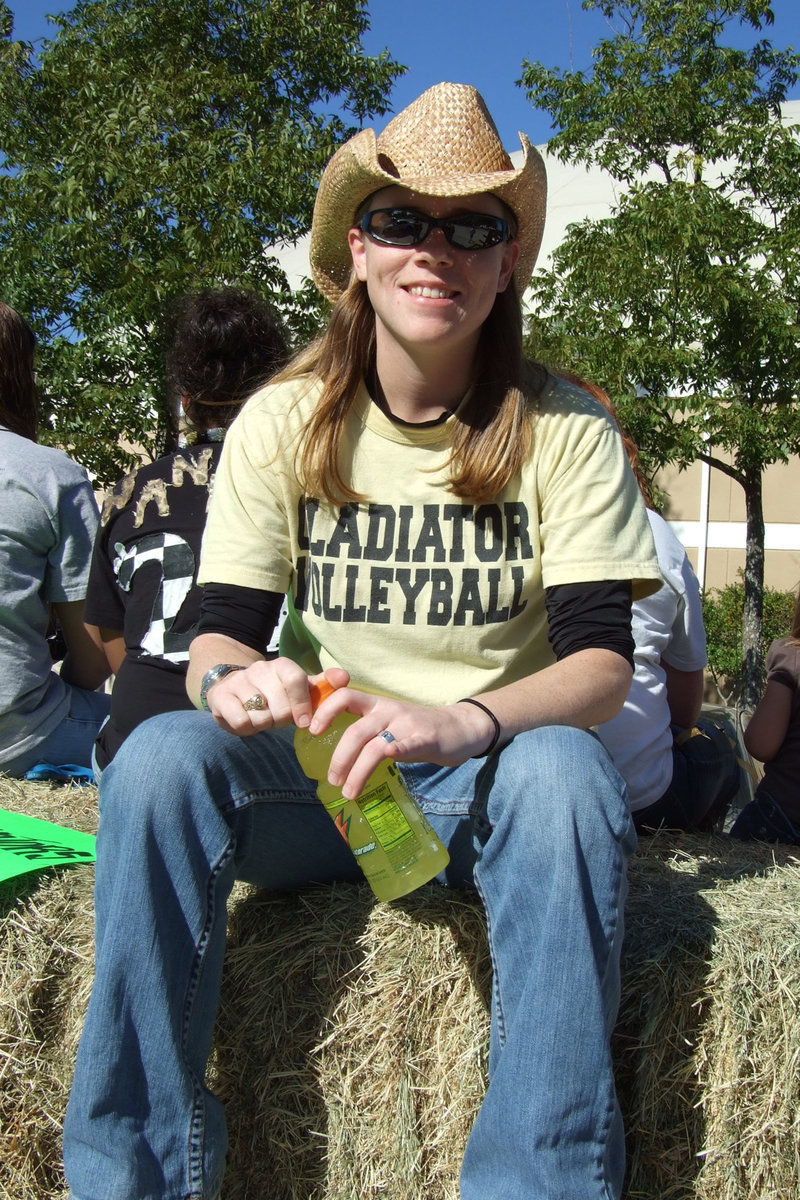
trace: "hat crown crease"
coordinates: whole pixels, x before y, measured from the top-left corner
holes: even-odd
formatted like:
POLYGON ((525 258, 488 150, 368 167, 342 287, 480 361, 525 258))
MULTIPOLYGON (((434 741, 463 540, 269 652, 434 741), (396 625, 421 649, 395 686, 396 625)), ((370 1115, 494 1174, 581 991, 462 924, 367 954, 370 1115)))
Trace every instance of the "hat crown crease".
POLYGON ((514 169, 503 147, 495 125, 479 94, 469 85, 445 85, 430 89, 394 118, 377 139, 379 162, 390 164, 387 172, 398 178, 438 176, 453 177, 502 172, 514 169))

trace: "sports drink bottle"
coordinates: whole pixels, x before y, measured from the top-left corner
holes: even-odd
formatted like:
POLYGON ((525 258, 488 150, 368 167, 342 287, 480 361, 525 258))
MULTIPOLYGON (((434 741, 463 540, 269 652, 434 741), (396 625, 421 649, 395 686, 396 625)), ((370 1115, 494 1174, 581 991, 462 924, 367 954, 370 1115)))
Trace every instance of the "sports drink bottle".
MULTIPOLYGON (((344 799, 340 790, 327 782, 327 773, 334 749, 345 729, 360 718, 345 712, 336 718, 325 732, 315 736, 306 729, 297 729, 294 738, 295 753, 307 777, 317 780, 317 792, 324 806, 352 851, 376 897, 381 900, 393 900, 409 893, 438 874, 449 863, 449 854, 408 791, 393 761, 383 761, 372 774, 362 794, 355 799, 344 799)), ((324 680, 309 686, 314 709, 336 689, 324 680)))

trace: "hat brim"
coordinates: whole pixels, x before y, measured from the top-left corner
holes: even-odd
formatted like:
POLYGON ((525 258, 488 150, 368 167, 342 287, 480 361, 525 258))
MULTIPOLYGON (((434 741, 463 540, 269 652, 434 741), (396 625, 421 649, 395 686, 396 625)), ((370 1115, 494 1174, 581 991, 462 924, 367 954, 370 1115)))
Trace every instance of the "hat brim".
POLYGON ((447 173, 434 176, 400 176, 382 167, 374 129, 365 129, 353 137, 334 154, 321 180, 315 204, 309 251, 312 276, 318 288, 328 300, 335 301, 348 286, 353 267, 347 238, 359 208, 371 194, 389 186, 400 186, 424 195, 454 197, 490 193, 504 202, 515 215, 520 253, 514 272, 514 278, 521 296, 529 281, 540 249, 544 227, 547 188, 545 167, 540 154, 523 133, 519 134, 524 157, 520 168, 486 173, 447 173))

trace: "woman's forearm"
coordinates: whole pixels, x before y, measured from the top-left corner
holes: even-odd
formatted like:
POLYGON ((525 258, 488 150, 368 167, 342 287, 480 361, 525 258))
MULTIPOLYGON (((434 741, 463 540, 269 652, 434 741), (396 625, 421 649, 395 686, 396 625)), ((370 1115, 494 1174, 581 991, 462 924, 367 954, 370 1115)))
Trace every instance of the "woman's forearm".
POLYGON ((585 649, 577 652, 523 680, 492 692, 474 694, 493 711, 502 727, 504 740, 526 730, 546 725, 568 725, 580 728, 589 728, 609 720, 619 712, 628 694, 632 678, 632 667, 621 655, 606 649, 585 649))

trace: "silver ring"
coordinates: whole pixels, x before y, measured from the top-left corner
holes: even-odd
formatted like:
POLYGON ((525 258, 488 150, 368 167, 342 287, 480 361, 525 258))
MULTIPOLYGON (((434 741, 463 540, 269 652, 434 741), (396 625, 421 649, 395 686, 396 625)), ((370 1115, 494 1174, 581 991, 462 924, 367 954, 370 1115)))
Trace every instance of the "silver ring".
POLYGON ((378 736, 388 743, 392 743, 396 740, 393 734, 387 729, 381 732, 376 736, 378 736))
POLYGON ((246 711, 261 710, 266 709, 266 701, 263 695, 259 693, 255 693, 248 698, 243 703, 243 707, 246 711))

